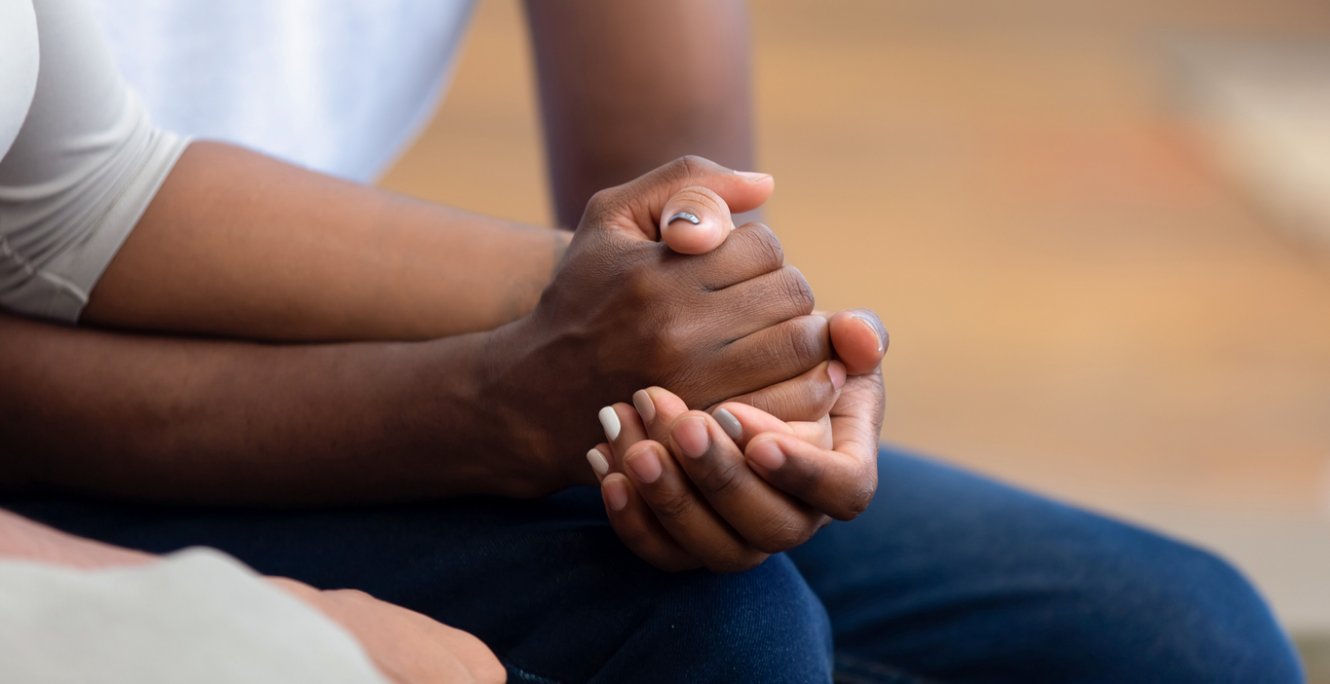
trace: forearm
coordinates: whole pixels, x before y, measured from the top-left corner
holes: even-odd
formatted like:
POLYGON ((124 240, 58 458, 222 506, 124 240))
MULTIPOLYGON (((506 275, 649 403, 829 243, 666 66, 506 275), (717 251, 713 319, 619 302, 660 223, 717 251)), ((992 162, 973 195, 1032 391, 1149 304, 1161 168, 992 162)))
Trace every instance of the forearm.
POLYGON ((574 227, 589 197, 599 189, 622 183, 654 167, 686 154, 698 154, 739 170, 754 168, 749 43, 746 8, 742 0, 674 0, 670 2, 620 2, 616 0, 586 0, 574 3, 526 2, 537 73, 549 167, 558 224, 574 227))
POLYGON ((304 170, 240 148, 207 142, 191 144, 93 291, 81 320, 86 323, 133 329, 197 333, 268 340, 424 339, 492 328, 530 312, 568 243, 560 231, 520 225, 411 199, 304 170))
POLYGON ((360 343, 285 346, 140 336, 67 328, 0 315, 0 480, 19 487, 54 487, 131 498, 185 502, 287 505, 414 498, 492 491, 502 483, 489 470, 505 450, 487 430, 492 425, 481 416, 487 333, 469 334, 426 343, 360 343))

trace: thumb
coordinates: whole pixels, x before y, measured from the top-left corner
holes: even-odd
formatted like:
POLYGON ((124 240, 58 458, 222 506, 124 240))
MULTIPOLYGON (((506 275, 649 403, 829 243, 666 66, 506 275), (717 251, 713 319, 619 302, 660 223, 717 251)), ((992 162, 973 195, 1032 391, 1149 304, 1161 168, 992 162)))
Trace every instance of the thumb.
POLYGON ((735 227, 730 209, 717 193, 704 186, 689 186, 673 194, 666 202, 660 217, 660 240, 669 246, 674 252, 693 255, 706 253, 718 247, 735 227))
POLYGON ((672 223, 677 228, 682 222, 702 227, 702 221, 716 221, 711 225, 697 230, 685 229, 680 231, 679 246, 684 249, 706 251, 722 243, 729 230, 717 230, 733 224, 730 212, 740 213, 758 208, 771 196, 775 183, 770 175, 735 171, 700 157, 686 156, 658 168, 632 181, 598 193, 588 206, 588 215, 602 219, 602 223, 653 241, 661 240, 661 231, 680 210, 692 213, 698 223, 682 216, 672 223), (667 204, 677 195, 691 197, 695 207, 711 214, 705 216, 682 208, 666 215, 667 204), (702 200, 697 188, 705 189, 707 197, 702 200), (713 208, 703 209, 702 201, 712 204, 713 208), (705 239, 694 237, 701 234, 705 239))
POLYGON ((889 336, 879 317, 869 309, 854 309, 834 313, 827 319, 832 345, 837 358, 843 362, 849 375, 861 375, 871 372, 879 366, 889 344, 889 336))

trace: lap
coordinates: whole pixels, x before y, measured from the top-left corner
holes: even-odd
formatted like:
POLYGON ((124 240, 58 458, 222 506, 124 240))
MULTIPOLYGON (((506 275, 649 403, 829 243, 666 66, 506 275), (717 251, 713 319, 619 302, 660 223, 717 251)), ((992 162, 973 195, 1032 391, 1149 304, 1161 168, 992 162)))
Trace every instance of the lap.
POLYGON ((830 679, 830 630, 823 609, 787 558, 780 557, 741 575, 717 575, 701 571, 673 574, 659 572, 626 551, 608 527, 597 491, 582 488, 536 502, 468 498, 431 504, 308 511, 254 511, 177 509, 57 500, 8 501, 0 505, 71 532, 150 552, 165 552, 191 545, 208 545, 230 553, 264 574, 292 577, 321 588, 354 587, 480 636, 503 659, 513 681, 816 681, 830 679))
POLYGON ((475 633, 496 649, 518 681, 528 673, 558 680, 809 681, 828 678, 829 629, 834 633, 838 669, 867 681, 936 680, 994 681, 1139 679, 1142 673, 1171 672, 1175 681, 1202 680, 1220 670, 1251 681, 1291 681, 1288 643, 1251 587, 1222 562, 1185 545, 931 461, 884 449, 879 458, 881 488, 873 505, 857 521, 832 524, 804 546, 741 575, 661 574, 627 553, 612 534, 594 490, 577 489, 538 502, 466 499, 423 505, 308 511, 255 511, 168 509, 48 499, 0 502, 4 506, 78 534, 159 553, 202 543, 231 553, 263 573, 290 576, 323 588, 355 587, 475 633))

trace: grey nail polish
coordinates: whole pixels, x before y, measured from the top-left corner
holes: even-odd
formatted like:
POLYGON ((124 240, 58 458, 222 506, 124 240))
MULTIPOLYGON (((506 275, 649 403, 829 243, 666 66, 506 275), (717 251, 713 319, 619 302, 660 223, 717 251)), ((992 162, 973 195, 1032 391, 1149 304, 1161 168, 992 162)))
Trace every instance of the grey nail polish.
POLYGON ((732 413, 722 408, 715 411, 714 418, 728 436, 735 440, 741 439, 743 432, 743 428, 737 419, 732 413))
POLYGON ((699 217, 692 213, 685 211, 679 211, 674 214, 667 220, 666 225, 668 225, 678 220, 685 220, 695 225, 699 225, 701 221, 699 217))

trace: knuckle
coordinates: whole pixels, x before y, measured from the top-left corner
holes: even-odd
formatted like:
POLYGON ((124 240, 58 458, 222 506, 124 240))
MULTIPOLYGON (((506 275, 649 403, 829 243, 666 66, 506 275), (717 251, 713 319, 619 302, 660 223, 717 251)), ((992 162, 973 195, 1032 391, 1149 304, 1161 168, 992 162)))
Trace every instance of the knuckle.
POLYGON ((699 484, 705 492, 714 495, 724 495, 735 491, 743 481, 743 476, 746 471, 746 465, 741 461, 736 459, 726 463, 719 464, 704 474, 699 484))
POLYGON ((810 285, 799 270, 791 266, 784 266, 780 280, 783 290, 783 294, 793 310, 800 315, 806 315, 812 312, 815 306, 815 297, 810 285))
POLYGON ((771 229, 764 224, 749 224, 742 233, 745 238, 745 250, 747 259, 766 268, 772 269, 779 268, 784 262, 783 248, 779 240, 771 229))
POLYGON ((857 517, 867 509, 875 495, 876 483, 869 481, 860 481, 849 494, 841 498, 842 506, 833 517, 843 521, 851 520, 857 517))
POLYGON ((656 344, 655 361, 667 368, 672 367, 677 361, 688 359, 691 346, 689 333, 679 321, 661 326, 656 337, 656 344))
POLYGON ((709 161, 698 155, 688 154, 678 158, 673 162, 678 168, 678 170, 683 177, 688 178, 696 176, 704 169, 709 161))
POLYGON ((787 332, 786 341, 786 350, 792 360, 802 368, 810 367, 824 360, 826 354, 825 331, 817 326, 817 322, 810 317, 805 317, 792 322, 787 332))
POLYGON ((766 553, 779 553, 795 547, 801 544, 811 536, 811 530, 806 529, 795 521, 787 517, 783 517, 773 521, 758 539, 754 540, 754 547, 766 553))
POLYGON ((617 194, 613 188, 607 188, 595 192, 589 199, 586 206, 586 214, 594 216, 606 211, 617 203, 617 194))
POLYGON ((620 280, 620 288, 628 300, 628 305, 634 307, 643 307, 648 306, 657 299, 660 292, 660 283, 655 269, 630 266, 620 280))
POLYGON ((659 517, 678 519, 684 517, 692 508, 694 503, 692 497, 687 491, 680 490, 678 491, 660 492, 652 498, 652 508, 659 517))
POLYGON ((659 178, 668 183, 674 183, 683 182, 696 176, 702 167, 703 158, 694 155, 684 155, 670 161, 659 169, 659 178))

